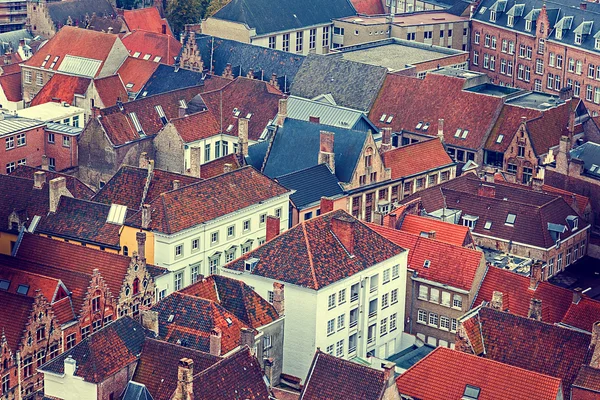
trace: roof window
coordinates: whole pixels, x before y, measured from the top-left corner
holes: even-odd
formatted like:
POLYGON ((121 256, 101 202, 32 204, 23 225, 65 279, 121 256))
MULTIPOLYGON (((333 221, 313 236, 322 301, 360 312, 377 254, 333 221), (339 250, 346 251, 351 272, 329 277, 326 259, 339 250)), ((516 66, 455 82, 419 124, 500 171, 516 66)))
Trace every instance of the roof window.
POLYGON ((394 116, 393 115, 389 115, 391 116, 388 116, 386 123, 389 124, 391 123, 394 116))
POLYGON ((498 136, 498 137, 496 141, 496 143, 499 143, 497 144, 501 143, 504 137, 504 136, 505 135, 501 134, 499 135, 498 136))
POLYGON ((127 207, 123 205, 115 204, 111 204, 107 218, 106 222, 119 225, 123 225, 126 215, 127 211, 127 207))
POLYGON ((158 56, 157 56, 155 57, 154 57, 153 61, 157 63, 161 61, 162 57, 158 56))
POLYGON ((238 108, 234 108, 233 110, 233 114, 236 118, 237 117, 239 116, 241 112, 238 108))
POLYGON ((45 58, 41 65, 41 67, 44 67, 47 63, 50 57, 49 53, 45 58))
POLYGON ((161 105, 156 105, 155 108, 160 119, 164 126, 167 122, 167 119, 163 109, 161 105))
POLYGON ((133 55, 134 58, 138 58, 141 54, 140 52, 135 52, 133 55))
POLYGON ((429 123, 425 123, 422 128, 423 131, 427 131, 430 125, 429 123))
POLYGON ((454 135, 454 137, 458 138, 458 136, 459 138, 462 132, 462 129, 458 128, 460 129, 457 129, 454 135))
POLYGON ((478 387, 470 385, 466 385, 463 395, 462 399, 465 400, 477 400, 479 397, 481 389, 478 387))
POLYGON ((462 139, 466 139, 467 136, 469 132, 468 130, 464 130, 462 134, 462 138, 461 136, 462 139))
POLYGON ((8 289, 10 285, 10 282, 11 281, 2 279, 1 281, 0 279, 0 290, 8 290, 8 289))
POLYGON ((132 83, 127 83, 126 86, 127 89, 129 89, 133 88, 134 84, 132 83))
POLYGON ((379 121, 382 122, 384 122, 385 121, 387 116, 386 114, 382 114, 382 116, 381 116, 379 121))
POLYGON ((149 60, 151 58, 151 54, 145 54, 143 58, 145 60, 149 60))
POLYGON ((423 267, 425 268, 429 268, 431 263, 431 261, 427 259, 424 262, 423 267))
POLYGON ((485 226, 484 224, 484 229, 489 230, 490 230, 492 225, 492 221, 486 221, 485 226))
POLYGON ((174 319, 174 315, 172 314, 171 313, 168 317, 167 321, 168 323, 172 323, 174 319))
POLYGON ((226 130, 227 132, 231 132, 233 130, 234 126, 235 125, 230 124, 227 128, 226 130))
POLYGON ((188 107, 186 101, 184 99, 180 99, 182 100, 179 100, 179 105, 181 108, 185 108, 187 109, 188 107))
POLYGON ((17 289, 17 292, 18 294, 27 295, 29 289, 29 285, 21 284, 20 284, 17 289))
POLYGON ((421 120, 416 126, 415 128, 417 129, 421 129, 422 125, 423 127, 423 123, 421 120))
POLYGON ((508 225, 514 225, 516 219, 516 215, 511 213, 510 212, 507 216, 505 224, 508 225))
POLYGON ((597 172, 599 167, 598 165, 594 164, 593 163, 590 169, 590 172, 597 172))
POLYGON ((246 119, 250 119, 251 118, 253 114, 251 113, 249 113, 246 115, 246 119))
POLYGON ((138 134, 143 135, 144 133, 143 129, 135 112, 131 112, 129 115, 131 119, 138 134))

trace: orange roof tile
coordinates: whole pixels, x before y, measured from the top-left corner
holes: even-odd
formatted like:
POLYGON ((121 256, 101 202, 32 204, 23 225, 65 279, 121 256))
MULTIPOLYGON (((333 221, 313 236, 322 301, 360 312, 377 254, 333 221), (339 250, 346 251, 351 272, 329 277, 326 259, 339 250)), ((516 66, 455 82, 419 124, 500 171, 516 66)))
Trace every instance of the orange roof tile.
POLYGON ((460 225, 445 222, 431 218, 423 217, 416 215, 408 214, 404 217, 400 230, 409 233, 419 235, 424 232, 435 232, 435 240, 441 241, 452 245, 463 246, 467 243, 472 243, 471 233, 468 227, 460 225))
POLYGON ((22 100, 21 81, 21 74, 20 70, 9 74, 6 73, 0 76, 0 85, 8 101, 17 102, 22 100))
POLYGON ((119 75, 114 75, 94 80, 94 83, 99 96, 102 101, 104 107, 110 107, 116 105, 117 101, 126 102, 128 99, 127 91, 119 75))
POLYGON ((140 58, 128 57, 123 63, 117 72, 126 88, 130 92, 135 93, 139 92, 159 66, 159 64, 151 60, 145 60, 140 58), (131 87, 127 87, 127 85, 132 85, 131 87))
POLYGON ((383 2, 379 0, 351 0, 351 2, 358 14, 374 15, 385 14, 386 12, 383 6, 383 2))
POLYGON ((3 304, 0 308, 0 338, 2 334, 5 336, 9 347, 12 351, 14 355, 21 342, 25 328, 33 311, 34 298, 6 292, 0 290, 0 304, 3 304))
POLYGON ((180 42, 171 35, 140 30, 136 30, 125 35, 121 40, 131 55, 135 57, 135 53, 139 53, 138 58, 144 58, 150 55, 148 59, 158 63, 158 62, 169 65, 175 65, 175 57, 178 56, 182 46, 180 42))
POLYGON ((560 322, 565 325, 571 326, 591 333, 594 323, 600 321, 600 301, 592 299, 583 295, 577 304, 572 302, 560 322))
POLYGON ((242 167, 238 155, 233 153, 231 153, 226 156, 217 159, 201 165, 200 175, 202 179, 209 179, 215 177, 224 173, 225 164, 231 164, 231 171, 242 167))
POLYGON ((194 142, 205 139, 216 135, 220 133, 220 128, 216 118, 210 111, 206 110, 200 112, 171 120, 171 122, 175 127, 181 138, 186 143, 194 142))
MULTIPOLYGON (((3 262, 4 257, 0 257, 0 280, 5 280, 10 282, 7 292, 17 294, 18 285, 25 285, 29 287, 29 289, 25 295, 29 297, 35 297, 38 290, 49 301, 53 301, 55 294, 60 286, 60 280, 29 271, 19 269, 12 266, 8 263, 3 262)), ((18 264, 24 261, 19 260, 18 264)))
POLYGON ((66 102, 70 104, 74 104, 75 94, 84 96, 90 84, 91 80, 90 78, 55 73, 36 95, 31 102, 31 106, 34 106, 50 102, 66 102))
POLYGON ((439 139, 431 139, 393 149, 382 154, 384 165, 391 170, 391 179, 398 179, 424 173, 428 171, 448 166, 454 163, 447 153, 443 145, 439 139))
POLYGON ((541 186, 543 192, 548 193, 559 195, 563 197, 563 199, 573 207, 573 206, 577 207, 576 211, 578 211, 581 215, 590 203, 589 197, 578 194, 564 190, 545 184, 541 186))
POLYGON ((127 26, 130 31, 139 30, 143 30, 156 33, 167 34, 173 36, 173 34, 166 19, 161 18, 159 11, 156 7, 150 7, 146 8, 129 10, 124 10, 123 17, 127 26))

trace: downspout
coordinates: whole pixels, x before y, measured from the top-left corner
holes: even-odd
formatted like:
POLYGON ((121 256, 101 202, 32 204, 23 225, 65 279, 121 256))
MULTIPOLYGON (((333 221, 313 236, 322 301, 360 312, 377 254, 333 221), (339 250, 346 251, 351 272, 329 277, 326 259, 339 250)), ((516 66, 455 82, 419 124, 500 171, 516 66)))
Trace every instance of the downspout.
POLYGON ((409 334, 412 334, 413 330, 413 321, 412 314, 413 316, 414 303, 415 291, 416 281, 412 278, 416 278, 418 276, 418 272, 415 270, 412 275, 411 277, 412 285, 412 290, 410 306, 409 325, 409 334))

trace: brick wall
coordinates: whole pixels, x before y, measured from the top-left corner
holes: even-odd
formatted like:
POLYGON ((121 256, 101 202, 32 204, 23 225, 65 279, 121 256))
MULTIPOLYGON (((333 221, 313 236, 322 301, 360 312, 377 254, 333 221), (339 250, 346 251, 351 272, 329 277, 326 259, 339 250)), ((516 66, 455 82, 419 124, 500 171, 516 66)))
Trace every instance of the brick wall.
POLYGON ((37 166, 41 165, 42 157, 44 153, 45 135, 44 126, 18 133, 25 135, 25 144, 21 146, 18 145, 17 134, 6 136, 0 139, 0 173, 4 174, 7 173, 7 164, 14 162, 16 166, 20 160, 25 160, 26 165, 37 166), (10 137, 14 142, 14 147, 8 151, 6 148, 6 142, 10 137))

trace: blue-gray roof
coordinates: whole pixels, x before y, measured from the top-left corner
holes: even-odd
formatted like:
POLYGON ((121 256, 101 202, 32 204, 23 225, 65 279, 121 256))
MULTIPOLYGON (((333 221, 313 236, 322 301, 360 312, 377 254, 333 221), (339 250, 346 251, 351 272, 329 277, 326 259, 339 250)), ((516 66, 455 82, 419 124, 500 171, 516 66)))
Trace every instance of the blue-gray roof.
POLYGON ((326 1, 316 0, 233 0, 214 14, 213 18, 242 23, 256 30, 256 35, 263 35, 277 32, 302 29, 307 27, 329 23, 334 19, 356 15, 356 11, 349 0, 330 0, 326 1))
POLYGON ((98 16, 111 16, 116 14, 110 3, 106 0, 77 0, 71 1, 48 2, 46 6, 49 16, 54 23, 57 29, 59 29, 66 24, 70 16, 75 26, 86 27, 87 23, 85 20, 87 18, 91 19, 94 13, 98 16))
POLYGON ((135 382, 129 381, 122 395, 121 400, 153 400, 152 396, 149 392, 145 385, 135 382))
POLYGON ((584 167, 585 173, 593 176, 600 179, 600 144, 592 142, 586 142, 580 146, 570 151, 571 158, 576 158, 582 160, 584 163, 584 167))
POLYGON ((287 118, 282 127, 278 129, 272 141, 266 164, 262 172, 269 177, 276 178, 314 166, 318 165, 318 158, 320 147, 320 131, 334 132, 335 174, 340 182, 349 182, 352 178, 356 164, 362 151, 368 133, 287 118))
POLYGON ((32 39, 33 37, 26 29, 17 30, 8 32, 0 33, 0 49, 5 53, 9 48, 16 52, 19 45, 20 39, 32 39))
POLYGON ((154 95, 195 86, 200 86, 204 84, 204 78, 210 79, 210 76, 202 73, 163 64, 160 64, 156 70, 146 83, 138 95, 138 98, 148 97, 154 95))
POLYGON ((535 21, 545 2, 551 30, 547 41, 561 43, 590 51, 599 52, 595 47, 595 36, 600 37, 600 4, 584 1, 587 10, 580 9, 581 0, 505 0, 506 4, 503 11, 497 10, 495 22, 490 21, 491 10, 497 7, 498 0, 482 0, 474 14, 472 19, 518 31, 535 37, 537 25, 535 21), (524 6, 523 10, 518 9, 518 14, 514 16, 514 23, 513 27, 508 27, 508 14, 514 14, 513 8, 515 4, 524 6), (571 17, 564 21, 570 20, 570 23, 563 23, 562 38, 556 38, 556 25, 565 17, 571 17), (575 44, 575 36, 576 32, 584 33, 581 44, 575 44), (531 31, 526 31, 526 19, 533 19, 531 31))
POLYGON ((295 206, 300 210, 320 201, 321 197, 334 197, 343 195, 343 191, 339 184, 339 181, 326 164, 319 164, 310 168, 278 177, 277 181, 286 188, 297 191, 290 196, 290 198, 295 206))

